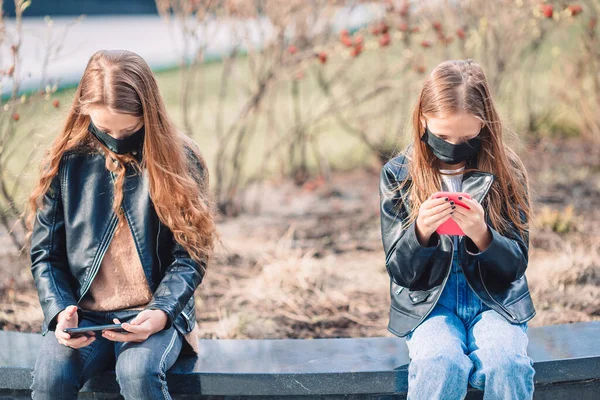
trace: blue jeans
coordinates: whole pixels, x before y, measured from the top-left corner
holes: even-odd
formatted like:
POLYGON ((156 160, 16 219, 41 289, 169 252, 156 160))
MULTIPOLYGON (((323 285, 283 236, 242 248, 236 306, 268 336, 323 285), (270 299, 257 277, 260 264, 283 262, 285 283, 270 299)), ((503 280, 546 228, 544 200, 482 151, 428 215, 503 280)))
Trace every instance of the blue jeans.
MULTIPOLYGON (((169 330, 159 331, 143 342, 138 343, 130 342, 123 343, 110 341, 100 336, 89 345, 80 349, 74 349, 63 345, 58 342, 53 331, 48 332, 44 337, 41 349, 38 355, 33 374, 32 399, 76 399, 79 390, 93 375, 114 367, 122 396, 126 399, 170 399, 166 381, 166 371, 176 362, 182 345, 182 335, 172 326, 169 330)), ((82 319, 79 323, 79 327, 113 323, 113 318, 118 318, 121 322, 129 321, 138 314, 139 310, 130 311, 102 312, 85 311, 82 319)))
POLYGON ((449 278, 437 304, 422 324, 406 337, 410 359, 408 381, 408 400, 425 399, 463 399, 467 393, 468 384, 483 391, 485 400, 532 399, 534 389, 534 375, 533 362, 527 354, 527 323, 514 325, 482 302, 469 286, 461 269, 456 250, 449 278))

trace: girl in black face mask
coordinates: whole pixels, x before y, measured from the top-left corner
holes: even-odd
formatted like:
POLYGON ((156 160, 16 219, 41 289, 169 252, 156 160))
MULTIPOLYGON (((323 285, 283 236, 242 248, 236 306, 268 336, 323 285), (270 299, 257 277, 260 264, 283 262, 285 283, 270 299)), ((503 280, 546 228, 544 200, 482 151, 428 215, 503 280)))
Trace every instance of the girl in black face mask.
MULTIPOLYGON (((135 155, 139 151, 141 151, 145 134, 144 126, 137 128, 141 122, 134 120, 134 131, 130 127, 119 139, 112 136, 107 132, 98 128, 91 119, 88 127, 88 131, 95 136, 98 141, 111 151, 120 155, 131 153, 135 155)), ((104 110, 102 111, 106 112, 108 111, 104 110)))
MULTIPOLYGON (((469 139, 464 139, 465 135, 461 135, 460 132, 452 129, 448 130, 446 127, 447 134, 443 137, 454 137, 461 143, 455 144, 439 136, 431 132, 425 123, 425 132, 421 139, 430 149, 435 157, 443 164, 454 166, 461 164, 475 156, 479 150, 481 145, 480 129, 474 136, 469 139)), ((469 116, 462 117, 468 121, 469 116)), ((471 136, 468 132, 466 136, 471 136)), ((459 119, 461 122, 463 119, 459 119)))
POLYGON ((530 214, 527 175, 518 157, 502 141, 503 130, 483 72, 473 60, 454 60, 441 63, 427 77, 414 111, 412 145, 384 165, 380 179, 380 210, 382 237, 387 270, 391 279, 391 302, 389 330, 400 337, 406 337, 410 359, 408 379, 408 399, 465 398, 468 384, 483 391, 485 399, 532 399, 534 366, 527 354, 527 323, 535 314, 524 273, 528 263, 528 222, 530 214), (435 230, 450 219, 464 232, 464 236, 438 234, 435 230), (436 198, 434 194, 439 191, 468 193, 471 198, 458 198, 469 208, 464 208, 447 197, 436 198))
POLYGON ((170 399, 166 375, 181 353, 198 354, 194 293, 203 280, 216 235, 213 204, 210 195, 207 169, 196 143, 178 130, 170 120, 151 69, 139 55, 122 49, 96 52, 91 58, 82 76, 64 125, 41 164, 40 176, 30 196, 28 222, 31 245, 31 270, 44 316, 42 327, 43 341, 36 361, 31 389, 33 399, 76 399, 80 389, 92 376, 113 368, 124 399, 170 399), (111 323, 121 324, 121 330, 97 328, 111 323), (82 337, 73 327, 85 331, 82 337))

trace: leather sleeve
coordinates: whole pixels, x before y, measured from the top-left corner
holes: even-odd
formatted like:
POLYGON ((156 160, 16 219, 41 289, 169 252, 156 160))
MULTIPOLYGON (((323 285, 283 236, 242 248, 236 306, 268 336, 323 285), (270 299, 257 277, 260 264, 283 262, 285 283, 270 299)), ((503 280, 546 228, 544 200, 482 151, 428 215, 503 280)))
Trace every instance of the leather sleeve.
POLYGON ((165 274, 153 295, 151 302, 147 305, 146 309, 157 309, 165 312, 168 320, 164 329, 169 329, 172 325, 174 321, 179 315, 202 281, 206 265, 206 261, 200 264, 193 260, 183 246, 173 239, 174 244, 172 250, 173 261, 166 269, 165 274))
POLYGON ((70 283, 73 278, 70 272, 67 256, 65 228, 61 195, 60 171, 52 180, 49 189, 43 198, 41 206, 37 212, 32 232, 30 253, 31 263, 31 270, 40 301, 44 316, 50 330, 55 330, 55 319, 59 312, 71 305, 78 305, 70 283))
MULTIPOLYGON (((491 234, 492 239, 489 245, 484 251, 480 252, 470 238, 466 237, 464 242, 466 247, 467 253, 479 261, 484 271, 497 276, 508 282, 512 282, 521 278, 527 269, 528 263, 529 230, 525 231, 522 236, 513 224, 509 223, 509 232, 505 235, 503 235, 493 228, 488 221, 488 228, 491 234)), ((520 210, 521 221, 527 223, 526 215, 520 210)))
POLYGON ((407 208, 404 206, 401 193, 397 188, 401 182, 397 182, 395 175, 386 164, 382 170, 380 176, 380 214, 382 239, 386 260, 386 268, 392 280, 399 285, 411 289, 419 289, 417 285, 421 277, 430 270, 432 258, 440 243, 440 239, 437 233, 433 234, 427 247, 421 246, 415 231, 416 225, 415 221, 404 230, 403 225, 408 218, 407 208))

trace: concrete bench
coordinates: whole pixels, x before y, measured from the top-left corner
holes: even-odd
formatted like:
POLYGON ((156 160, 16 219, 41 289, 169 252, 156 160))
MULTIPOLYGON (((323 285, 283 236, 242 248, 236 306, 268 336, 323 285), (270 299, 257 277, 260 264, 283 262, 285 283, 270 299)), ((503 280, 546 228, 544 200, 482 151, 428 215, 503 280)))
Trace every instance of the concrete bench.
MULTIPOLYGON (((201 340, 202 354, 197 358, 180 357, 168 375, 169 388, 175 399, 341 399, 401 399, 406 398, 408 357, 404 340, 393 337, 377 338, 294 340, 201 340)), ((600 321, 593 322, 529 328, 529 353, 535 361, 536 399, 600 399, 600 321)), ((42 337, 37 334, 0 331, 0 398, 28 398, 32 370, 42 337)), ((109 399, 120 398, 113 371, 107 372, 89 381, 81 391, 80 398, 109 399)), ((482 399, 482 392, 470 388, 467 399, 482 399)))

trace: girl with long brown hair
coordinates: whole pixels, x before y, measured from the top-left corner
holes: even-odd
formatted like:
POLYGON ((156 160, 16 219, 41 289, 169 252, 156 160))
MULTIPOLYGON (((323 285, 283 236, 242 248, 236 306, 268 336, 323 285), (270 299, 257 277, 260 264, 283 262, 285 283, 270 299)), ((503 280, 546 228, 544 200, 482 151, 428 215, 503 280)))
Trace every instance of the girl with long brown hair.
POLYGON ((504 129, 494 103, 482 68, 471 59, 443 61, 426 77, 413 114, 411 143, 403 152, 386 163, 380 175, 380 208, 382 239, 390 278, 391 309, 388 329, 397 336, 406 337, 410 357, 408 399, 462 399, 466 396, 468 384, 484 391, 484 399, 532 399, 534 370, 532 361, 527 354, 527 323, 535 314, 525 275, 528 262, 529 223, 531 214, 526 170, 518 157, 503 141, 504 129), (460 229, 453 234, 437 233, 442 225, 450 222, 460 229))
POLYGON ((141 57, 129 51, 99 51, 91 57, 80 82, 64 126, 48 151, 41 167, 41 175, 30 197, 31 268, 44 315, 42 330, 44 341, 35 366, 32 393, 34 399, 75 399, 80 388, 91 376, 112 366, 125 399, 170 399, 165 375, 182 351, 196 353, 194 291, 203 279, 215 237, 214 212, 208 189, 208 171, 195 143, 185 135, 178 132, 168 116, 152 71, 141 57), (81 336, 67 333, 64 329, 114 324, 121 324, 121 330, 88 331, 81 336))

